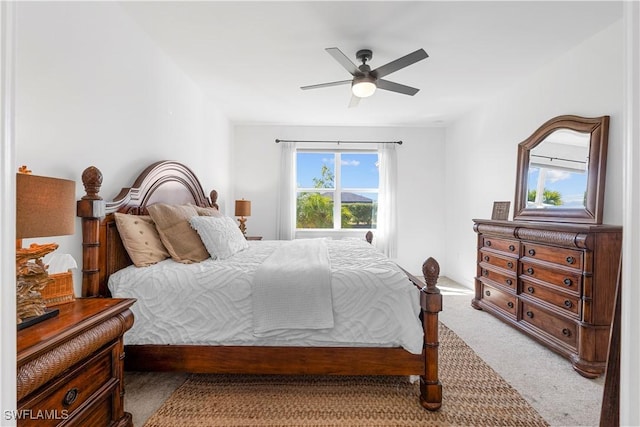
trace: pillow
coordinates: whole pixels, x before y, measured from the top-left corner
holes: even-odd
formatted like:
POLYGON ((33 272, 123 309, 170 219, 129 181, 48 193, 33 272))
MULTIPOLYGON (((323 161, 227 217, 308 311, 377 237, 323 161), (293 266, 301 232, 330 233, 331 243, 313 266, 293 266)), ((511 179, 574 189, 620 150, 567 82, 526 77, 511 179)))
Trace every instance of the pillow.
POLYGON ((148 216, 142 216, 119 213, 114 213, 116 225, 124 246, 132 261, 136 267, 143 267, 151 265, 170 257, 170 256, 162 242, 153 220, 148 216))
POLYGON ((173 259, 178 262, 185 263, 189 263, 200 262, 210 257, 207 250, 196 232, 190 226, 188 220, 192 217, 198 215, 194 207, 187 205, 170 205, 158 203, 147 207, 147 209, 157 228, 162 242, 173 259))
POLYGON ((241 231, 232 218, 228 217, 195 216, 189 220, 190 224, 197 232, 212 258, 223 260, 249 247, 249 245, 241 231))
POLYGON ((199 216, 223 217, 223 215, 217 208, 211 207, 203 207, 195 205, 189 204, 189 206, 193 206, 197 212, 199 216))

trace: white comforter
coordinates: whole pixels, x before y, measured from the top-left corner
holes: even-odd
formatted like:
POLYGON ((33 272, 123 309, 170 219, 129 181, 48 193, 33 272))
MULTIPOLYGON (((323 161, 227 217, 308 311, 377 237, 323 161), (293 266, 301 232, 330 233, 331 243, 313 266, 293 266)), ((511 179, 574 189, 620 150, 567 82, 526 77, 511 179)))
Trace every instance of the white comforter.
POLYGON ((135 316, 134 326, 125 334, 125 344, 183 344, 305 346, 369 346, 390 347, 401 346, 411 353, 418 354, 422 352, 423 334, 419 318, 419 293, 397 266, 365 241, 356 240, 327 240, 331 269, 331 288, 334 323, 333 328, 317 330, 302 329, 282 330, 268 338, 255 336, 253 328, 251 288, 254 275, 261 264, 278 246, 287 242, 277 241, 251 241, 249 248, 223 261, 210 259, 196 264, 183 264, 168 260, 149 267, 138 268, 130 266, 112 275, 109 281, 109 289, 114 297, 138 299, 132 308, 135 316))

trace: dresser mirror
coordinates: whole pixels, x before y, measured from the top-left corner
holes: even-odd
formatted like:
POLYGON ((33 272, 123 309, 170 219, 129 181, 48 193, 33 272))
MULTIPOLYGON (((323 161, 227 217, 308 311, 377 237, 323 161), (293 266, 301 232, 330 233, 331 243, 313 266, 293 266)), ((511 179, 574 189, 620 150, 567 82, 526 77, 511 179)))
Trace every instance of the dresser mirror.
POLYGON ((568 115, 553 118, 545 123, 528 138, 519 144, 518 151, 514 220, 564 222, 601 224, 602 220, 607 154, 609 116, 590 118, 568 115))

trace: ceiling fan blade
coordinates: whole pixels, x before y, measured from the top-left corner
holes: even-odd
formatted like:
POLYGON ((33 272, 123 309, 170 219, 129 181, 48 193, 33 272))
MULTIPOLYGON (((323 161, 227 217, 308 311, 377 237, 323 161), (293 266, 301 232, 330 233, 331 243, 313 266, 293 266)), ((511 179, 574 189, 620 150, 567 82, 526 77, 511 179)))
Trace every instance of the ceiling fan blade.
POLYGON ((382 79, 377 79, 377 88, 412 96, 416 94, 419 90, 419 89, 397 83, 382 79))
POLYGON ((361 98, 357 96, 353 95, 352 94, 351 98, 348 108, 354 108, 358 106, 361 98))
POLYGON ((325 83, 313 85, 303 86, 300 88, 303 90, 313 89, 320 88, 335 86, 347 84, 351 84, 353 80, 343 80, 345 81, 340 81, 325 83))
POLYGON ((405 56, 381 66, 372 71, 371 74, 375 75, 376 77, 380 78, 399 70, 415 63, 419 61, 428 57, 428 54, 422 48, 405 56))
POLYGON ((331 48, 324 49, 338 62, 351 74, 355 76, 360 73, 358 67, 339 49, 335 47, 331 48))

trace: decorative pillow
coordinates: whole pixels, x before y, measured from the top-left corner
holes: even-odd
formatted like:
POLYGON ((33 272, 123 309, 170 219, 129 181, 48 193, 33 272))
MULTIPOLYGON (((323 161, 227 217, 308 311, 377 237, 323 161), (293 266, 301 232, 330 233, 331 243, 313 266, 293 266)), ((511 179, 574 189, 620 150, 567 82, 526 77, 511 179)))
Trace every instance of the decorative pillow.
POLYGON ((198 215, 194 207, 187 205, 170 205, 158 203, 147 207, 147 209, 157 228, 162 242, 173 259, 178 262, 185 263, 200 262, 210 257, 198 234, 189 226, 189 218, 198 215))
POLYGON ((215 258, 223 260, 249 247, 249 245, 241 231, 232 218, 226 217, 194 216, 189 221, 191 225, 197 232, 212 258, 215 258))
POLYGON ((197 212, 199 216, 223 217, 223 215, 217 208, 211 207, 203 207, 189 204, 189 206, 193 206, 197 212))
POLYGON ((114 213, 116 225, 124 246, 132 261, 136 267, 143 267, 151 265, 170 257, 170 256, 162 242, 153 220, 148 216, 142 216, 119 213, 114 213))

